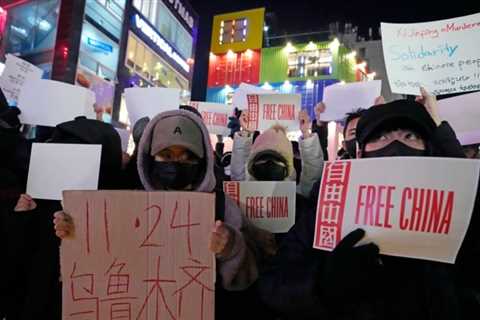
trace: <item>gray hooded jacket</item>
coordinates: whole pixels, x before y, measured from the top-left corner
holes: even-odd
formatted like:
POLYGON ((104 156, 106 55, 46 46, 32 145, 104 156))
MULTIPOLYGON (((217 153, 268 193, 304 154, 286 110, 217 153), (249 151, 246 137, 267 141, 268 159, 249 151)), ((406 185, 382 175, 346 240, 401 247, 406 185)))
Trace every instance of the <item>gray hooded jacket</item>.
MULTIPOLYGON (((231 255, 226 257, 217 257, 217 269, 222 279, 222 286, 227 290, 243 290, 250 286, 258 277, 258 271, 255 256, 256 249, 252 234, 251 225, 242 213, 240 209, 229 197, 225 196, 225 205, 224 220, 225 224, 231 233, 233 242, 231 255)), ((181 110, 174 110, 161 113, 152 119, 147 126, 139 144, 138 163, 138 170, 140 179, 146 191, 154 191, 155 189, 151 182, 151 174, 150 170, 153 159, 150 153, 150 149, 152 142, 153 130, 158 122, 163 118, 180 115, 189 118, 197 124, 203 133, 203 146, 205 150, 206 162, 207 167, 203 178, 194 191, 211 193, 214 192, 216 181, 214 174, 214 154, 207 129, 200 118, 192 112, 181 110)), ((157 140, 162 137, 156 137, 157 140)))

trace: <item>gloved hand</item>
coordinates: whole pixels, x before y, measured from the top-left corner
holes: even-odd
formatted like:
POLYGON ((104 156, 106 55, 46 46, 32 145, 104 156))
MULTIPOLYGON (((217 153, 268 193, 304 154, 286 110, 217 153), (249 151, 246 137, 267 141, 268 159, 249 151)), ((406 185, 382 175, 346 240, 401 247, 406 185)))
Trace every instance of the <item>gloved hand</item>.
POLYGON ((241 128, 239 119, 242 112, 242 111, 235 108, 233 116, 229 117, 229 121, 227 125, 227 127, 231 130, 230 135, 231 138, 233 139, 235 133, 239 131, 240 131, 241 128))
POLYGON ((356 229, 343 238, 327 258, 324 266, 320 273, 317 285, 321 296, 329 301, 335 302, 344 301, 342 302, 357 301, 366 298, 376 289, 377 277, 381 267, 379 257, 379 247, 373 243, 354 247, 365 235, 365 231, 361 229, 356 229))

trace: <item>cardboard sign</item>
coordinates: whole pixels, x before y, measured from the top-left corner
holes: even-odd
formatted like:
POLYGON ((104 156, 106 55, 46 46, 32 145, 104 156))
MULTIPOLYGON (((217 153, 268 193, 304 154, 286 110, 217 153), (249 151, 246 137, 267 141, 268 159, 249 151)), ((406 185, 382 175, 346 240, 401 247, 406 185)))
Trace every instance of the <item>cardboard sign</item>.
POLYGON ((129 88, 125 89, 125 97, 127 109, 131 127, 133 128, 134 124, 140 119, 144 117, 148 117, 152 119, 158 114, 166 111, 179 109, 180 103, 180 89, 172 88, 160 88, 156 87, 146 88, 129 88))
POLYGON ((19 118, 22 123, 33 125, 40 125, 54 127, 62 122, 71 121, 80 116, 96 119, 94 109, 95 97, 93 92, 87 89, 62 82, 49 80, 35 79, 31 79, 26 82, 27 90, 22 90, 19 97, 18 106, 21 111, 19 118))
POLYGON ((373 105, 375 101, 375 99, 381 95, 381 88, 382 84, 381 80, 371 80, 373 81, 355 82, 356 83, 338 84, 330 85, 325 88, 323 100, 326 106, 325 112, 321 114, 322 121, 332 121, 344 119, 347 113, 360 108, 367 109, 373 105))
POLYGON ((419 87, 423 86, 432 94, 437 95, 480 90, 480 23, 480 13, 472 15, 450 19, 431 22, 406 24, 381 23, 382 43, 388 78, 393 93, 419 95, 419 87))
POLYGON ((11 54, 7 54, 6 59, 5 68, 0 78, 0 86, 7 100, 17 102, 21 91, 27 81, 33 79, 41 79, 43 74, 43 70, 30 63, 15 56, 11 54))
POLYGON ((229 182, 224 182, 224 192, 233 199, 241 209, 246 216, 255 226, 274 233, 286 233, 295 223, 296 186, 295 182, 242 182, 233 181, 229 182))
POLYGON ((276 94, 276 92, 252 85, 244 83, 241 83, 237 89, 235 91, 232 98, 232 104, 234 108, 237 108, 241 110, 244 110, 248 108, 248 104, 247 95, 252 94, 276 94))
POLYGON ((204 122, 210 134, 226 136, 230 135, 230 129, 228 128, 228 124, 229 118, 232 114, 232 107, 223 104, 203 102, 199 102, 191 101, 190 105, 198 110, 202 116, 204 122))
POLYGON ((480 92, 475 92, 437 101, 438 103, 438 109, 441 120, 447 120, 454 130, 459 140, 463 145, 467 145, 476 143, 480 143, 480 92))
POLYGON ((248 128, 252 131, 264 131, 276 124, 286 127, 287 131, 294 131, 299 130, 299 113, 301 109, 301 95, 291 94, 279 94, 269 95, 247 95, 248 103, 248 128))
POLYGON ((366 242, 372 241, 378 245, 381 254, 453 263, 466 233, 472 213, 476 194, 480 167, 480 161, 462 159, 396 157, 376 159, 362 159, 347 161, 328 162, 324 168, 320 190, 313 248, 332 250, 348 233, 360 227, 366 231, 366 242))
POLYGON ((63 319, 92 319, 176 319, 180 320, 207 319, 214 320, 214 295, 215 263, 213 254, 208 249, 209 235, 214 223, 215 195, 204 193, 121 191, 104 191, 92 192, 70 191, 64 193, 64 210, 74 217, 75 224, 75 239, 61 241, 61 268, 63 287, 63 319))
POLYGON ((27 193, 31 196, 36 199, 62 200, 62 191, 67 190, 97 190, 98 184, 101 154, 101 145, 64 144, 44 143, 34 143, 32 147, 29 168, 27 186, 27 193))

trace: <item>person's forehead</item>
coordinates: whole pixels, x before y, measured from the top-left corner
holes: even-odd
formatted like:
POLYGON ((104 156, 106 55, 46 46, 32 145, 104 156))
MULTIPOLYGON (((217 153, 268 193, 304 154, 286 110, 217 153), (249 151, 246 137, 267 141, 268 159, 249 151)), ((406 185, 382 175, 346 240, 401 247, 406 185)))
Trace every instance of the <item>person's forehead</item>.
POLYGON ((478 152, 479 150, 479 146, 475 145, 472 145, 468 146, 463 146, 463 149, 466 151, 478 152))
POLYGON ((357 125, 360 118, 361 117, 359 117, 352 119, 347 125, 347 130, 349 131, 355 129, 357 125))
POLYGON ((380 133, 383 134, 395 134, 412 133, 416 133, 416 130, 407 128, 393 128, 391 129, 385 129, 380 133))

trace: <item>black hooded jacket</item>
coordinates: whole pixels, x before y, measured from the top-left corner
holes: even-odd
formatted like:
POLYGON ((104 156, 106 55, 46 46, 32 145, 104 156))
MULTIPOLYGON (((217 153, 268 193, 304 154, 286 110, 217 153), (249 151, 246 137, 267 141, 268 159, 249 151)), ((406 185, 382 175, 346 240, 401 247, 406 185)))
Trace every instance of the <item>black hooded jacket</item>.
MULTIPOLYGON (((1 282, 6 284, 6 288, 2 288, 2 294, 5 299, 5 312, 8 320, 15 319, 27 320, 34 319, 61 319, 61 293, 59 253, 60 240, 56 237, 53 227, 53 214, 62 209, 60 201, 36 200, 37 208, 28 212, 14 212, 10 208, 6 221, 6 234, 7 246, 5 264, 6 272, 1 282)), ((50 142, 55 143, 100 144, 102 148, 99 182, 99 189, 117 189, 122 187, 121 170, 121 144, 119 135, 112 126, 99 121, 82 118, 78 118, 73 121, 63 123, 57 126, 50 142)))
MULTIPOLYGON (((468 230, 455 264, 449 264, 388 256, 382 256, 383 266, 370 283, 354 292, 344 293, 357 298, 346 302, 341 299, 333 301, 325 297, 321 281, 327 259, 331 253, 312 248, 314 235, 316 200, 310 205, 310 214, 305 214, 288 233, 270 269, 260 275, 259 290, 263 301, 280 315, 280 319, 403 319, 436 319, 453 320, 478 319, 480 314, 480 282, 478 274, 480 265, 480 197, 477 191, 477 199, 468 230)), ((462 157, 460 145, 452 129, 445 121, 433 131, 430 141, 434 148, 434 155, 448 157, 462 157)), ((318 187, 314 187, 313 192, 318 193, 318 187)), ((313 198, 318 200, 318 195, 314 194, 313 198)))

